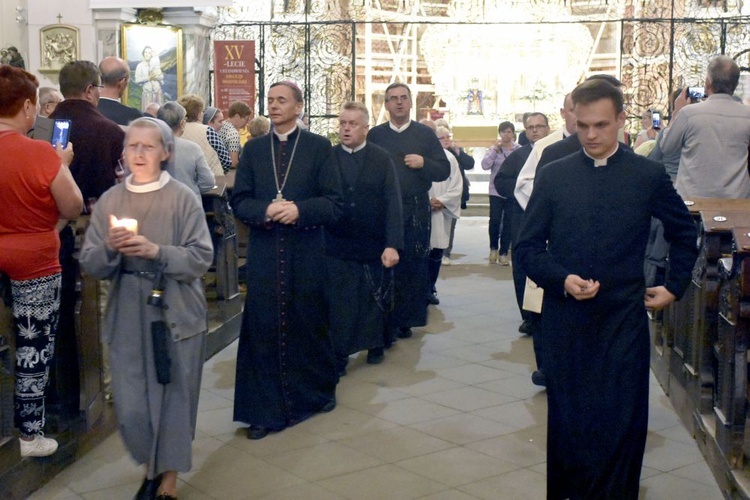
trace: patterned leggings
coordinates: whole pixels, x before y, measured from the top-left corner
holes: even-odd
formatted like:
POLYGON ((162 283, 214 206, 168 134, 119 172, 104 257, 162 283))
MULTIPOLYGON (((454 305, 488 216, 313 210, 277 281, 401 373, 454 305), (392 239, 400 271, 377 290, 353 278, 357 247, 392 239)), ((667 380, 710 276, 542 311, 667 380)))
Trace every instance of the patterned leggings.
POLYGON ((14 404, 15 425, 23 435, 32 436, 42 432, 45 422, 45 391, 49 381, 49 365, 53 357, 60 304, 61 274, 57 273, 49 276, 19 281, 11 280, 16 341, 16 366, 15 370, 16 382, 14 404))

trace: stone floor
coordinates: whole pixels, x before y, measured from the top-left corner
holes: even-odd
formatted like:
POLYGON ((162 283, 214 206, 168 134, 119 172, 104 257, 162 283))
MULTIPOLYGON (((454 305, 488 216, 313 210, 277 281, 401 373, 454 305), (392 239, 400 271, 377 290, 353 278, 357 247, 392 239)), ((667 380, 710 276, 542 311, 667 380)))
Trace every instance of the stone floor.
MULTIPOLYGON (((347 375, 339 382, 337 408, 260 441, 249 441, 240 425, 231 421, 236 342, 205 363, 192 471, 179 477, 180 499, 412 499, 544 499, 545 490, 546 393, 529 382, 534 363, 531 338, 518 335, 519 316, 514 299, 510 269, 487 263, 486 217, 469 217, 458 222, 453 266, 444 267, 437 287, 442 304, 430 307, 429 326, 415 330, 414 338, 397 342, 380 365, 366 365, 364 355, 352 356, 347 375)), ((641 499, 711 500, 724 498, 691 436, 686 432, 657 382, 652 376, 648 441, 641 483, 641 499)), ((114 435, 75 462, 35 494, 32 499, 131 499, 141 481, 142 473, 125 452, 118 435, 114 435)))

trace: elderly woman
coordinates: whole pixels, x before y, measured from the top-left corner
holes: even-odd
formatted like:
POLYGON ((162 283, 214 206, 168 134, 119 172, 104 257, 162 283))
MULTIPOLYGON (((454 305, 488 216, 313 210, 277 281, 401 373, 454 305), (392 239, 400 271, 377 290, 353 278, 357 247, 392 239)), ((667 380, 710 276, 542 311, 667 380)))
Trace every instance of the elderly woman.
POLYGON ((175 498, 177 473, 190 471, 207 324, 206 305, 201 278, 211 264, 213 251, 204 213, 194 193, 182 183, 175 182, 165 169, 171 160, 174 146, 172 132, 164 122, 151 118, 142 118, 131 122, 124 144, 124 153, 130 173, 125 182, 107 190, 95 206, 80 257, 81 266, 91 275, 112 281, 105 316, 103 340, 108 343, 116 414, 124 443, 133 458, 146 466, 145 479, 135 498, 175 498))
POLYGON ((449 178, 441 182, 433 182, 429 191, 431 214, 430 252, 428 262, 428 273, 431 285, 431 293, 428 300, 430 304, 436 305, 440 303, 437 294, 436 285, 441 266, 444 249, 449 246, 452 223, 459 218, 461 213, 461 198, 463 191, 463 182, 457 158, 447 150, 452 146, 451 133, 446 127, 438 126, 436 130, 436 134, 443 148, 450 163, 451 170, 449 178))
POLYGON ((49 143, 28 139, 26 135, 34 125, 38 109, 37 94, 38 82, 35 76, 13 66, 1 66, 0 71, 0 186, 0 271, 11 279, 17 366, 15 370, 16 381, 14 407, 15 424, 21 433, 20 444, 21 456, 46 457, 57 450, 57 441, 43 436, 45 420, 45 393, 49 380, 49 368, 53 356, 60 303, 61 271, 59 259, 60 241, 56 227, 59 218, 70 219, 79 216, 83 205, 82 196, 67 166, 72 158, 72 148, 68 146, 68 154, 63 154, 58 144, 58 154, 49 143))
POLYGON ((204 106, 204 101, 200 96, 193 94, 189 94, 181 97, 178 102, 185 108, 186 112, 187 125, 184 129, 183 138, 194 142, 200 146, 212 171, 217 175, 223 175, 231 168, 231 158, 223 142, 217 132, 210 126, 203 124, 204 106))
POLYGON ((655 111, 648 109, 643 112, 641 116, 641 125, 642 129, 637 136, 633 148, 634 150, 638 148, 643 144, 648 141, 656 139, 658 133, 658 129, 654 128, 653 114, 655 111))
POLYGON ((165 122, 171 129, 175 138, 174 161, 174 169, 169 172, 175 179, 189 186, 199 199, 201 194, 209 191, 215 186, 215 177, 208 165, 199 146, 192 142, 181 138, 186 124, 186 109, 175 101, 169 101, 162 106, 157 113, 157 118, 165 122))

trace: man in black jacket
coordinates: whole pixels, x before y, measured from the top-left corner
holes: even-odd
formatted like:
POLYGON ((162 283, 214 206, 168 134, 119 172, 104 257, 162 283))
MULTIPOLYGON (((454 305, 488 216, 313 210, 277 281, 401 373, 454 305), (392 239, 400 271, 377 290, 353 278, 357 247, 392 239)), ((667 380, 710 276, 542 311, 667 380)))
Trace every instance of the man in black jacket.
POLYGON ((127 106, 121 103, 121 99, 127 89, 130 75, 130 70, 125 60, 112 56, 104 58, 100 63, 99 67, 102 83, 104 87, 100 89, 100 98, 97 106, 99 111, 107 118, 122 126, 126 126, 132 121, 143 116, 141 112, 133 108, 127 106))
POLYGON ((387 151, 366 141, 369 124, 369 113, 363 103, 349 102, 344 105, 339 117, 340 144, 334 148, 334 160, 340 170, 344 194, 344 215, 337 223, 326 227, 327 287, 331 332, 339 364, 339 373, 343 376, 349 355, 368 348, 367 362, 371 364, 382 363, 384 356, 384 344, 383 331, 387 312, 393 299, 391 270, 399 261, 398 250, 403 248, 403 229, 401 195, 394 165, 387 151))

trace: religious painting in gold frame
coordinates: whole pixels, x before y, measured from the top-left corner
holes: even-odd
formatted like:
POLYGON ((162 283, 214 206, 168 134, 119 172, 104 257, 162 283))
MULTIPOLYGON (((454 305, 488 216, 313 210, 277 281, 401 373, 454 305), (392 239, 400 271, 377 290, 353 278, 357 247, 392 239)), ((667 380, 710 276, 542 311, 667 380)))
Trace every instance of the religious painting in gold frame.
POLYGON ((144 111, 150 103, 162 104, 167 101, 176 100, 183 94, 183 52, 182 29, 170 26, 148 26, 137 24, 123 24, 121 30, 122 58, 126 60, 131 72, 128 90, 123 96, 123 102, 129 106, 144 111))

